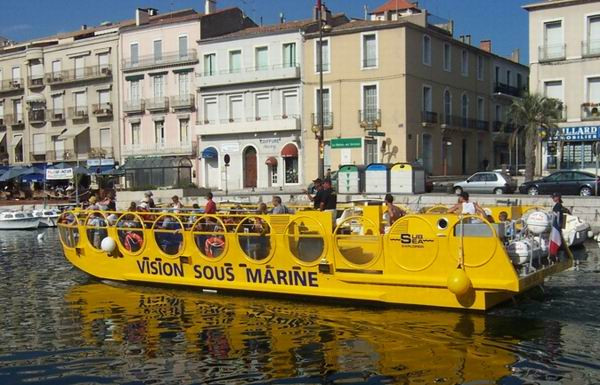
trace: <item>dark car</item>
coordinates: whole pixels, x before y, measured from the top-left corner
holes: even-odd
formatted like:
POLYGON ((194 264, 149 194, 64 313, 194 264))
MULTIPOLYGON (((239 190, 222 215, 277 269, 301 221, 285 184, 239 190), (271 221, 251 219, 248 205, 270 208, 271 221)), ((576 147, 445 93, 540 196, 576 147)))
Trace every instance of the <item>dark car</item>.
POLYGON ((520 193, 532 195, 545 194, 560 193, 564 195, 573 195, 590 196, 595 194, 597 183, 600 191, 600 179, 595 175, 591 173, 578 171, 559 171, 541 179, 523 183, 519 188, 520 193))

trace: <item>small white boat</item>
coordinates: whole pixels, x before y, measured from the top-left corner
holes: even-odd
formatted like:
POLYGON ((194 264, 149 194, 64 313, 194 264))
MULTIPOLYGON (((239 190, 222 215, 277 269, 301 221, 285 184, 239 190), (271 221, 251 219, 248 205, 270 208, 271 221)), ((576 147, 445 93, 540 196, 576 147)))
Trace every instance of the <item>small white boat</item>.
POLYGON ((61 212, 56 209, 39 209, 32 212, 34 218, 39 218, 40 222, 39 223, 39 227, 43 228, 48 227, 57 227, 57 223, 61 212))
POLYGON ((579 218, 573 215, 565 214, 565 225, 563 231, 562 231, 565 241, 569 247, 580 245, 584 243, 588 238, 591 231, 591 227, 588 223, 584 222, 579 218))
POLYGON ((0 212, 0 230, 22 230, 37 229, 40 223, 40 219, 35 217, 30 213, 19 211, 8 211, 4 212, 0 212))

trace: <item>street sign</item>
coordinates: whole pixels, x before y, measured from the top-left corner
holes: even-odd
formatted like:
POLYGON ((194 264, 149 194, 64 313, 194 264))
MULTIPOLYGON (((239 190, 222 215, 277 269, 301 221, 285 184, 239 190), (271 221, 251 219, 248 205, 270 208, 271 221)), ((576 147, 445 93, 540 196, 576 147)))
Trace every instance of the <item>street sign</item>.
POLYGON ((370 136, 377 137, 383 137, 385 136, 385 132, 373 131, 369 131, 366 133, 370 136))
POLYGON ((362 139, 360 138, 340 138, 338 139, 332 139, 330 143, 331 143, 331 148, 333 149, 354 148, 361 148, 362 146, 362 139))
POLYGON ((229 166, 230 160, 230 156, 229 154, 225 154, 224 157, 224 162, 226 167, 229 166))

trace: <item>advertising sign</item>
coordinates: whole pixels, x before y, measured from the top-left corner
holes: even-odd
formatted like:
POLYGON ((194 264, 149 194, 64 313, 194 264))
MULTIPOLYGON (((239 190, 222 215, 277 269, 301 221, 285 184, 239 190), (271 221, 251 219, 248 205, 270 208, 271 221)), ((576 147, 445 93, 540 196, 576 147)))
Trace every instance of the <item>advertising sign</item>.
POLYGON ((71 168, 64 168, 62 169, 47 169, 46 172, 46 180, 65 180, 72 179, 73 177, 73 169, 71 168))

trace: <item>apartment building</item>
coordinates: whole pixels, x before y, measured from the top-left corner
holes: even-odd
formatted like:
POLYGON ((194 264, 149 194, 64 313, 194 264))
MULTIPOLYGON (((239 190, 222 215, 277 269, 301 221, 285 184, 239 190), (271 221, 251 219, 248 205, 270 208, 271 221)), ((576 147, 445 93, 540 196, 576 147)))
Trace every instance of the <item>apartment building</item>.
POLYGON ((316 176, 319 152, 318 143, 311 131, 318 132, 321 113, 325 128, 323 155, 326 169, 337 170, 340 165, 377 163, 420 162, 428 172, 437 175, 468 174, 486 167, 491 168, 508 162, 508 129, 504 123, 507 106, 523 92, 528 74, 527 67, 491 53, 491 42, 485 40, 478 46, 472 46, 469 35, 454 39, 452 23, 433 16, 413 5, 404 8, 391 1, 374 11, 370 20, 357 20, 324 29, 323 48, 324 104, 322 112, 319 107, 320 96, 318 59, 319 33, 306 34, 304 46, 304 118, 309 124, 305 134, 305 159, 306 181, 316 176))
POLYGON ((595 170, 596 164, 597 144, 600 140, 600 0, 555 0, 543 1, 524 6, 529 13, 529 38, 531 75, 530 87, 533 92, 561 100, 563 104, 563 113, 559 133, 556 137, 543 140, 541 162, 538 158, 538 170, 544 173, 559 169, 595 170))
POLYGON ((90 28, 84 25, 80 30, 20 43, 9 44, 0 48, 0 160, 9 164, 29 164, 68 161, 90 161, 90 164, 112 166, 118 157, 119 142, 117 77, 113 72, 118 66, 118 25, 107 23, 101 26, 90 28))
POLYGON ((139 158, 125 164, 128 186, 150 185, 163 186, 190 183, 193 179, 192 167, 196 164, 197 144, 193 131, 196 120, 196 105, 194 85, 195 73, 199 58, 196 46, 198 40, 229 33, 254 24, 238 8, 216 11, 214 3, 209 1, 203 14, 190 9, 160 15, 155 9, 137 9, 135 24, 121 29, 120 50, 122 58, 121 67, 122 120, 123 134, 121 140, 123 158, 139 158))
POLYGON ((310 19, 249 28, 234 33, 198 42, 201 55, 197 80, 199 107, 199 118, 196 130, 201 148, 200 185, 210 188, 236 190, 248 188, 277 189, 299 185, 303 180, 303 159, 305 152, 302 142, 302 92, 303 33, 317 30, 318 21, 310 19), (223 171, 225 155, 230 156, 226 175, 223 171))

